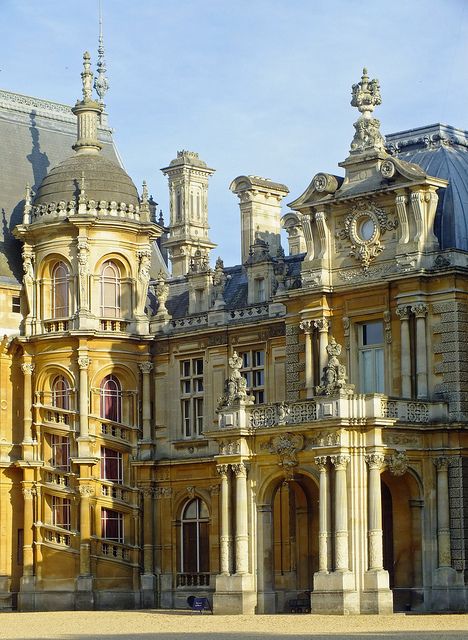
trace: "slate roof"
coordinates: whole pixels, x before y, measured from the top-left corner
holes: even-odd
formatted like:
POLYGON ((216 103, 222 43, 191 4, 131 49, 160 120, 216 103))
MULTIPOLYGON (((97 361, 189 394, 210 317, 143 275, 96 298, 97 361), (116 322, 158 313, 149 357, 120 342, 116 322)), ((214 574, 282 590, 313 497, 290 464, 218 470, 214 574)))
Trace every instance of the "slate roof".
MULTIPOLYGON (((246 271, 243 265, 237 265, 223 269, 227 279, 224 291, 224 298, 227 310, 241 309, 247 306, 248 284, 246 271)), ((173 319, 182 318, 188 316, 189 299, 188 290, 184 288, 183 280, 178 280, 170 289, 170 294, 166 304, 169 313, 173 319)), ((287 286, 292 289, 300 287, 300 266, 305 254, 300 254, 292 256, 285 256, 287 286)), ((158 305, 151 286, 148 299, 151 313, 155 313, 158 305)))
POLYGON ((468 132, 449 126, 438 123, 432 125, 386 135, 387 149, 399 159, 417 164, 426 171, 428 175, 449 180, 447 188, 438 190, 439 199, 434 226, 436 234, 442 249, 455 248, 468 251, 468 132))
MULTIPOLYGON (((27 182, 36 191, 43 179, 52 168, 74 153, 71 148, 76 140, 76 118, 71 111, 71 106, 0 90, 0 209, 2 217, 2 225, 0 235, 0 281, 15 284, 22 281, 21 244, 11 235, 14 228, 22 219, 25 187, 27 182)), ((102 124, 98 130, 98 137, 103 146, 102 154, 122 167, 120 159, 112 138, 112 133, 104 115, 102 124)))

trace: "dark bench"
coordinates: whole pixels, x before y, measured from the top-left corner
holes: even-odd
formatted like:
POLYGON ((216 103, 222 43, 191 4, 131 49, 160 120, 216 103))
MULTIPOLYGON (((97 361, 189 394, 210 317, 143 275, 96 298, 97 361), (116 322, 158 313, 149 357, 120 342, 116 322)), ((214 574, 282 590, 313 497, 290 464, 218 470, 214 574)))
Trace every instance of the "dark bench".
POLYGON ((310 596, 310 592, 303 592, 305 593, 298 594, 297 598, 292 599, 288 600, 288 605, 290 613, 311 613, 310 596))
POLYGON ((192 611, 199 611, 201 614, 204 611, 210 611, 212 614, 213 612, 208 598, 204 597, 189 596, 187 599, 187 603, 189 607, 190 607, 192 611))

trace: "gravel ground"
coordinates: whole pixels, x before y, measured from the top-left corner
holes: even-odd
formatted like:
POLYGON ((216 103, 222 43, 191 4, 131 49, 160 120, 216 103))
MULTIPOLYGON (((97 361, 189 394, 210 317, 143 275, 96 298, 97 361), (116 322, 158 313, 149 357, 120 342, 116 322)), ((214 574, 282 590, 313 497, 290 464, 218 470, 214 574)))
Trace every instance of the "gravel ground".
POLYGON ((189 636, 196 640, 248 640, 252 639, 325 640, 359 639, 370 640, 401 640, 409 638, 416 640, 468 640, 468 615, 411 615, 397 614, 390 616, 346 616, 290 615, 256 616, 213 616, 206 614, 144 610, 146 611, 80 612, 0 613, 0 639, 120 640, 176 640, 189 636))

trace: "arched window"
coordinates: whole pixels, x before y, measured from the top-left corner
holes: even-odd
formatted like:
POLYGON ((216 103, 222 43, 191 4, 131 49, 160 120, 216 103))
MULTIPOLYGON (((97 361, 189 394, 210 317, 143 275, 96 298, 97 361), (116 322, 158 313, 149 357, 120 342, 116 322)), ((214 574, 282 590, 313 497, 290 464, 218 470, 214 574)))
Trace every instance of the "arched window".
POLYGON ((121 296, 120 287, 120 271, 117 265, 111 261, 107 261, 102 265, 101 274, 101 313, 104 318, 116 318, 120 317, 120 300, 121 296))
POLYGON ((69 271, 66 265, 62 262, 58 262, 53 268, 52 273, 52 318, 63 318, 69 316, 69 271))
POLYGON ((101 400, 100 405, 100 413, 101 417, 116 422, 121 422, 122 408, 122 394, 120 382, 116 376, 108 375, 103 380, 100 387, 101 400))
POLYGON ((209 514, 206 504, 199 498, 195 498, 187 503, 183 508, 181 522, 181 573, 209 573, 209 514))
POLYGON ((70 409, 70 388, 69 384, 67 380, 64 376, 60 375, 53 380, 52 387, 52 405, 60 409, 70 409))

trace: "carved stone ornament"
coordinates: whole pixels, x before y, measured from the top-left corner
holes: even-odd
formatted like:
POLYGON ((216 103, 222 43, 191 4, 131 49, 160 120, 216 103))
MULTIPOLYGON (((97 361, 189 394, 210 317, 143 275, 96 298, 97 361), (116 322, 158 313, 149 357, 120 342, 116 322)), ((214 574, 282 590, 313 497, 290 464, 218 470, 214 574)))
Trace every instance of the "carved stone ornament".
POLYGON ((381 164, 380 171, 383 178, 389 179, 393 177, 395 173, 396 169, 395 168, 395 164, 390 160, 386 160, 381 164))
POLYGON ((366 454, 365 459, 370 469, 382 469, 385 464, 385 456, 380 453, 373 453, 369 454, 366 454))
POLYGON ((361 153, 370 150, 384 151, 385 147, 385 141, 380 131, 380 121, 371 115, 375 107, 381 104, 381 99, 379 83, 377 79, 370 80, 367 74, 367 69, 364 67, 361 81, 352 87, 352 96, 351 105, 358 108, 362 116, 354 123, 355 133, 351 146, 351 153, 361 153))
POLYGON ((363 270, 366 271, 379 254, 385 249, 385 245, 381 243, 381 238, 386 231, 395 229, 398 225, 398 219, 390 220, 386 212, 369 203, 360 203, 354 207, 344 220, 343 224, 343 228, 336 232, 336 236, 342 240, 348 240, 351 244, 349 255, 353 257, 360 262, 363 270))
POLYGON ((93 485, 87 484, 81 484, 79 487, 79 491, 80 495, 84 498, 88 498, 94 496, 95 494, 94 488, 93 485))
POLYGON ((224 464, 220 464, 222 465, 217 465, 216 468, 217 473, 222 477, 227 477, 229 466, 230 465, 224 464))
POLYGON ((33 372, 35 368, 35 365, 32 363, 24 363, 21 365, 21 369, 24 375, 32 375, 33 372))
POLYGON ((154 291, 159 304, 158 313, 162 315, 167 315, 168 313, 166 306, 166 302, 169 294, 169 286, 166 281, 166 277, 162 270, 160 271, 156 280, 154 291))
POLYGON ((273 453, 277 454, 280 460, 279 464, 283 469, 287 480, 288 479, 292 479, 294 467, 298 466, 297 452, 303 449, 304 445, 304 437, 300 434, 284 433, 272 438, 270 450, 273 453))
POLYGON ((347 381, 346 367, 339 362, 338 357, 341 353, 342 347, 338 344, 332 335, 326 349, 328 356, 328 364, 324 367, 322 379, 322 385, 315 388, 318 395, 331 395, 343 393, 349 395, 353 393, 354 386, 347 384, 346 379, 347 381))
POLYGON ((195 497, 195 487, 193 486, 189 486, 186 488, 189 498, 192 499, 195 497))
POLYGON ((254 396, 247 394, 246 379, 241 375, 240 370, 243 363, 241 358, 235 350, 232 356, 228 361, 231 373, 225 384, 225 394, 218 399, 218 405, 217 410, 218 412, 231 406, 236 402, 242 402, 249 405, 254 403, 254 396))
POLYGON ((151 362, 147 361, 148 362, 143 362, 138 364, 138 366, 140 370, 143 374, 148 374, 152 371, 153 367, 153 365, 151 362))
POLYGON ((318 456, 314 458, 314 461, 318 468, 320 472, 324 472, 326 471, 327 461, 327 456, 318 456))
POLYGON ((172 488, 170 487, 156 487, 154 491, 155 498, 157 499, 166 498, 170 498, 172 495, 172 488))
POLYGON ((230 465, 232 470, 236 477, 245 477, 247 474, 247 469, 245 463, 241 462, 242 463, 238 463, 230 465))
POLYGON ((323 173, 319 173, 315 175, 312 181, 313 186, 315 190, 320 193, 333 193, 337 190, 338 186, 338 182, 335 176, 329 174, 323 173))
POLYGON ((400 476, 404 475, 407 471, 409 466, 409 462, 405 451, 396 451, 388 460, 388 468, 391 474, 396 476, 400 476))
POLYGON ((79 356, 77 362, 78 360, 78 365, 81 370, 85 370, 89 368, 91 360, 88 356, 79 356))

